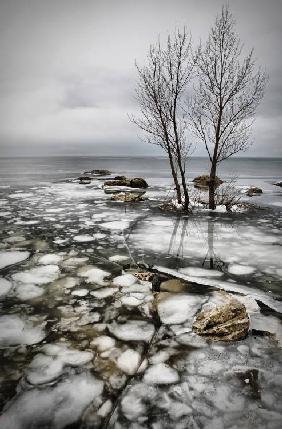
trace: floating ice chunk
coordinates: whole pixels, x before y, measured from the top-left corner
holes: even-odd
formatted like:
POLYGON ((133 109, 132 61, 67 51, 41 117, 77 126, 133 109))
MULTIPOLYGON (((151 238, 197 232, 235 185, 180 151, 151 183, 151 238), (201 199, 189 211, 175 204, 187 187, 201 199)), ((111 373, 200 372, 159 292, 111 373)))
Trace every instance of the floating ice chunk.
POLYGON ((105 229, 114 230, 124 230, 130 227, 130 222, 128 221, 110 221, 112 222, 107 222, 100 224, 101 227, 105 229))
POLYGON ((71 295, 75 296, 82 297, 86 296, 89 292, 87 289, 78 289, 73 291, 72 290, 71 295))
POLYGON ((97 240, 104 239, 107 235, 103 233, 96 233, 92 235, 94 236, 93 237, 97 240))
POLYGON ((109 261, 112 262, 124 262, 129 260, 129 257, 127 256, 119 255, 115 255, 110 257, 109 256, 109 261))
POLYGON ((66 346, 58 344, 49 344, 42 347, 41 351, 43 352, 35 356, 28 368, 26 373, 26 377, 29 383, 34 384, 42 384, 47 383, 55 379, 62 374, 63 370, 66 365, 73 366, 81 366, 86 364, 93 359, 93 353, 91 352, 68 349, 66 346))
POLYGON ((36 298, 40 296, 44 293, 44 290, 41 288, 35 285, 31 284, 22 284, 17 286, 16 295, 21 301, 30 300, 36 298))
POLYGON ((220 277, 224 274, 223 273, 215 270, 210 270, 197 267, 186 267, 188 268, 183 268, 179 269, 179 272, 184 274, 193 276, 198 277, 220 277))
POLYGON ((86 281, 90 283, 95 283, 102 286, 106 285, 107 283, 104 279, 106 277, 110 275, 110 273, 95 267, 91 266, 85 266, 87 267, 83 267, 80 269, 78 274, 83 277, 86 277, 87 279, 86 281))
POLYGON ((230 274, 239 275, 248 275, 253 273, 254 271, 255 273, 255 268, 250 266, 241 265, 237 264, 233 264, 228 267, 228 271, 230 274))
POLYGON ((131 320, 126 323, 122 324, 117 324, 119 323, 114 322, 108 325, 108 328, 113 335, 119 339, 126 341, 142 341, 149 342, 154 334, 154 325, 145 321, 137 320, 131 320))
POLYGON ((12 280, 22 283, 39 285, 49 283, 57 279, 59 275, 59 269, 57 265, 46 265, 38 267, 25 271, 16 273, 12 275, 12 280))
POLYGON ((45 335, 44 331, 41 326, 35 326, 23 320, 17 315, 6 315, 0 317, 0 346, 5 346, 25 344, 26 345, 36 344, 40 342, 44 339, 45 335))
POLYGON ((161 350, 150 358, 150 360, 149 360, 151 364, 157 364, 162 363, 168 360, 173 353, 170 352, 165 350, 161 350))
POLYGON ((102 336, 95 338, 91 343, 91 345, 93 345, 97 347, 100 352, 102 352, 112 348, 115 346, 115 340, 111 337, 102 335, 102 336))
POLYGON ((132 375, 136 373, 141 362, 141 357, 140 353, 136 351, 131 349, 127 349, 126 351, 121 354, 117 360, 117 366, 124 372, 130 375, 132 375))
POLYGON ((89 258, 87 257, 71 257, 61 262, 61 264, 60 265, 64 267, 69 268, 75 267, 83 264, 88 261, 89 258))
POLYGON ((141 305, 143 302, 143 300, 141 300, 133 296, 123 296, 121 299, 121 303, 126 306, 133 307, 141 305))
POLYGON ((170 384, 175 383, 179 381, 179 376, 176 370, 172 368, 166 364, 162 363, 161 363, 150 366, 146 371, 144 377, 144 381, 148 384, 159 384, 157 385, 166 384, 170 384))
POLYGON ((102 417, 106 417, 110 412, 113 406, 113 405, 111 401, 112 400, 108 400, 103 403, 103 404, 99 409, 97 413, 98 415, 102 417))
POLYGON ((62 256, 55 254, 54 254, 50 253, 52 254, 47 254, 40 257, 38 261, 39 263, 44 265, 57 264, 61 261, 62 257, 62 256))
POLYGON ((114 284, 114 285, 122 287, 127 287, 131 286, 136 283, 137 283, 137 279, 134 275, 130 274, 125 274, 115 278, 113 282, 114 284))
POLYGON ((161 300, 158 304, 158 312, 162 323, 167 324, 178 324, 183 323, 187 321, 191 321, 202 304, 204 299, 203 297, 183 294, 167 294, 167 297, 161 300))
POLYGON ((0 427, 4 429, 26 429, 44 427, 51 427, 55 429, 62 429, 67 426, 71 425, 77 421, 86 407, 95 399, 101 395, 103 390, 103 382, 88 374, 75 375, 53 387, 47 388, 43 390, 33 389, 22 393, 13 401, 8 409, 4 412, 0 418, 0 427))
POLYGON ((90 292, 90 294, 96 298, 101 299, 108 298, 106 297, 112 296, 119 290, 116 288, 104 288, 94 291, 90 292))
POLYGON ((29 257, 30 253, 26 251, 8 251, 6 252, 0 252, 0 269, 7 267, 7 266, 15 264, 21 262, 25 260, 29 257))
POLYGON ((88 242, 93 241, 96 239, 92 236, 88 235, 78 235, 73 238, 75 240, 73 241, 80 242, 88 242))
POLYGON ((12 287, 12 283, 4 278, 0 277, 0 299, 6 296, 10 291, 12 287))

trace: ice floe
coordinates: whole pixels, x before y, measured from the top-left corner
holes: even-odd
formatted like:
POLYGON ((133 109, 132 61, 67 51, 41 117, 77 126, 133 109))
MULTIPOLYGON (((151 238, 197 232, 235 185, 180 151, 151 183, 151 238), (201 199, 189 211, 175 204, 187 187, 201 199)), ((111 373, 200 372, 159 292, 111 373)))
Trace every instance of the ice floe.
POLYGON ((62 259, 62 256, 60 255, 49 253, 51 254, 46 254, 40 257, 38 261, 40 263, 38 264, 49 265, 55 265, 59 263, 62 259))
POLYGON ((62 373, 65 366, 81 366, 86 364, 93 359, 93 354, 92 352, 69 349, 64 345, 56 344, 48 344, 43 346, 40 353, 35 356, 26 371, 26 377, 29 383, 35 385, 48 383, 56 378, 62 373))
POLYGON ((248 266, 236 264, 233 264, 228 267, 228 271, 230 274, 239 275, 247 275, 251 274, 255 272, 255 268, 251 266, 248 266))
POLYGON ((118 357, 117 362, 117 366, 124 372, 130 375, 133 375, 138 369, 141 362, 141 357, 140 353, 136 351, 131 349, 128 349, 125 351, 118 357))
POLYGON ((154 325, 145 321, 139 320, 131 320, 123 324, 114 322, 108 325, 108 328, 113 335, 117 338, 121 340, 128 341, 142 341, 149 342, 154 334, 154 325))
POLYGON ((82 276, 80 277, 85 277, 87 282, 90 283, 95 283, 99 285, 103 286, 107 284, 107 281, 104 279, 110 275, 110 273, 103 270, 95 267, 93 266, 84 266, 86 267, 82 267, 78 272, 78 275, 82 276))
POLYGON ((177 371, 169 366, 169 365, 162 363, 158 363, 160 364, 151 365, 146 371, 144 375, 144 381, 148 384, 156 384, 160 385, 165 384, 170 384, 175 383, 179 381, 179 376, 177 371))
POLYGON ((115 278, 113 282, 114 285, 122 287, 128 287, 133 285, 133 284, 137 283, 137 279, 134 275, 130 274, 123 274, 123 275, 116 277, 115 278))
POLYGON ((44 427, 51 427, 55 429, 62 429, 75 423, 80 417, 85 408, 94 400, 98 398, 103 392, 103 382, 99 380, 92 375, 85 373, 74 375, 56 385, 55 387, 49 387, 43 390, 37 388, 22 392, 9 406, 0 417, 0 424, 1 428, 10 429, 26 429, 44 427))
POLYGON ((96 346, 99 352, 103 352, 114 347, 115 345, 115 340, 111 337, 103 335, 102 335, 92 340, 91 345, 92 345, 96 346))
POLYGON ((26 251, 6 251, 4 252, 0 252, 0 269, 4 268, 11 265, 16 264, 25 260, 29 257, 30 253, 26 251))
POLYGON ((22 319, 17 315, 5 315, 0 317, 0 346, 3 347, 14 345, 19 345, 23 344, 27 345, 36 344, 40 342, 44 339, 45 335, 44 329, 39 325, 36 326, 32 323, 22 319))
POLYGON ((73 237, 74 241, 83 243, 84 242, 90 242, 95 240, 95 237, 88 235, 78 235, 73 237))
POLYGON ((32 268, 32 269, 16 273, 12 275, 12 279, 17 282, 21 283, 30 284, 40 285, 49 283, 57 279, 60 273, 59 269, 57 265, 43 265, 43 266, 32 268))
POLYGON ((5 297, 10 291, 12 289, 12 285, 11 282, 4 278, 0 277, 0 299, 5 297))
POLYGON ((165 293, 164 297, 158 302, 158 313, 161 320, 163 324, 178 324, 183 323, 188 321, 192 321, 196 313, 199 309, 206 298, 199 296, 190 295, 182 294, 173 294, 165 293))

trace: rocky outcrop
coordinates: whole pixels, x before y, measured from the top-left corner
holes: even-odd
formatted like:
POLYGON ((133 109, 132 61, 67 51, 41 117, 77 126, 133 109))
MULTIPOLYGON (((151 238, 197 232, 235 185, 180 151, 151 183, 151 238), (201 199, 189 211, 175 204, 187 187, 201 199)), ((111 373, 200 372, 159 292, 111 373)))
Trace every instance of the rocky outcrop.
POLYGON ((145 200, 142 198, 142 194, 134 193, 118 193, 112 195, 111 200, 115 201, 124 202, 139 202, 145 200))
POLYGON ((263 193, 262 189, 257 187, 251 187, 246 191, 246 195, 251 197, 255 195, 258 195, 263 193))
POLYGON ((282 187, 282 181, 274 183, 275 187, 276 186, 282 187))
POLYGON ((86 171, 83 173, 84 175, 101 176, 107 176, 111 174, 112 173, 108 170, 100 169, 94 169, 96 170, 86 171))
POLYGON ((193 331, 199 335, 204 336, 209 339, 216 341, 234 341, 243 339, 247 336, 249 327, 249 319, 244 305, 236 299, 232 298, 225 304, 217 306, 210 310, 200 312, 196 317, 193 324, 193 331))
POLYGON ((132 178, 132 179, 124 177, 125 176, 117 176, 119 177, 112 180, 109 180, 104 183, 105 186, 123 186, 133 188, 147 188, 148 186, 147 182, 142 178, 132 178))
MULTIPOLYGON (((208 175, 200 175, 202 176, 197 176, 197 177, 193 179, 194 186, 198 188, 208 188, 209 186, 210 180, 210 176, 208 175)), ((223 183, 224 183, 220 178, 216 176, 215 181, 215 186, 218 187, 223 183)))
POLYGON ((90 184, 91 182, 91 178, 86 176, 82 176, 78 178, 79 183, 82 184, 90 184))

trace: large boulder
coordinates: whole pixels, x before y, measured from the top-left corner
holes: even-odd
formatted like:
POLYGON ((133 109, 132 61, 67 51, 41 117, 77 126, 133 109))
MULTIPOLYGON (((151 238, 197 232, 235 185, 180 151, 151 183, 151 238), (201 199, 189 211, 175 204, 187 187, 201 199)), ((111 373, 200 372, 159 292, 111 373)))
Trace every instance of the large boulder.
POLYGON ((276 186, 282 187, 282 181, 274 183, 275 187, 276 186))
POLYGON ((257 187, 255 187, 253 186, 248 189, 247 188, 246 195, 251 197, 255 195, 259 195, 263 193, 262 189, 257 187))
POLYGON ((142 178, 134 178, 130 180, 130 186, 133 188, 146 188, 148 187, 148 183, 142 178))
MULTIPOLYGON (((197 177, 193 179, 194 186, 200 188, 208 188, 209 186, 210 180, 210 176, 208 175, 200 175, 202 176, 197 176, 197 177)), ((215 181, 215 186, 217 187, 224 183, 220 178, 216 176, 215 181)))
POLYGON ((236 299, 232 298, 225 304, 217 306, 210 310, 200 312, 196 317, 193 324, 193 331, 198 334, 212 340, 219 341, 234 341, 243 339, 247 336, 249 328, 249 319, 244 305, 236 299))

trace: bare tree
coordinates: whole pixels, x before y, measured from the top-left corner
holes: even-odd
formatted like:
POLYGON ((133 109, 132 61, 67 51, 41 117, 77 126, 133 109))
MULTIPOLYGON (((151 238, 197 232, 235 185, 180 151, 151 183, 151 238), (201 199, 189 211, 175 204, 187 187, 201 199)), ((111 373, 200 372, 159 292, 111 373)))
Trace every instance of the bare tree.
POLYGON ((131 119, 141 129, 146 132, 146 141, 160 146, 167 153, 176 191, 178 203, 183 205, 184 210, 188 211, 189 201, 189 196, 185 173, 186 162, 191 146, 186 140, 187 122, 183 108, 184 96, 192 76, 194 61, 191 46, 191 39, 184 28, 183 32, 177 31, 173 36, 169 36, 164 47, 158 42, 150 47, 147 57, 147 64, 141 67, 136 65, 138 73, 138 82, 136 93, 141 112, 140 117, 131 119))
POLYGON ((250 129, 255 111, 263 96, 266 80, 265 74, 256 68, 253 50, 242 59, 242 45, 234 29, 235 22, 228 7, 223 7, 221 13, 217 18, 214 26, 211 30, 206 45, 199 47, 197 54, 198 85, 195 89, 195 95, 189 115, 192 127, 196 135, 205 145, 210 161, 209 200, 209 209, 215 209, 215 203, 216 173, 218 164, 222 161, 241 151, 246 150, 249 144, 250 129))

